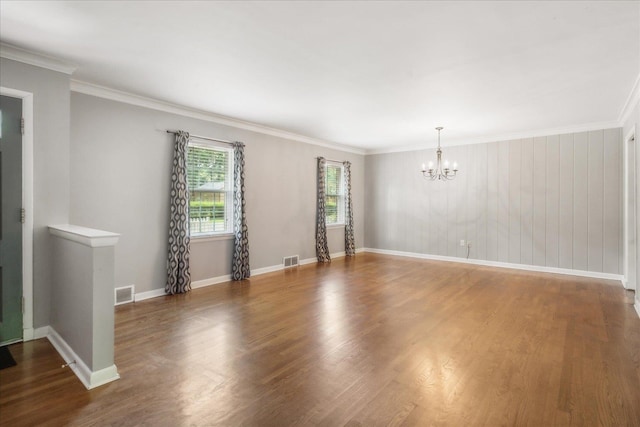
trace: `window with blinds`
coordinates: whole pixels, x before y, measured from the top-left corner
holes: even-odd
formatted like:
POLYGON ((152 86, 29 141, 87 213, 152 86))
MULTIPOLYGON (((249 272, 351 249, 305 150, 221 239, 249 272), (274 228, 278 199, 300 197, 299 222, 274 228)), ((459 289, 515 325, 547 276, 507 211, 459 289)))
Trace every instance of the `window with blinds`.
POLYGON ((233 187, 233 151, 229 148, 216 146, 205 143, 190 141, 187 150, 187 164, 188 186, 190 194, 189 208, 190 236, 199 236, 232 233, 233 197, 232 193, 233 187))
POLYGON ((327 225, 344 223, 344 213, 345 209, 344 204, 344 178, 343 165, 339 163, 327 162, 326 167, 325 209, 326 215, 326 223, 327 225))

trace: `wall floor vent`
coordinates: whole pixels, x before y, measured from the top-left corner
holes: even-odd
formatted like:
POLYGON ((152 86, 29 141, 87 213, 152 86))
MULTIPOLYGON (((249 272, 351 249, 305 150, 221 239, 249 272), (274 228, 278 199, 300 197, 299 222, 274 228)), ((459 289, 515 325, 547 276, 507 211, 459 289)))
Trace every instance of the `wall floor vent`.
POLYGON ((297 266, 299 263, 299 257, 298 255, 294 255, 292 256, 284 257, 283 260, 283 264, 285 269, 297 266))
POLYGON ((123 287, 115 288, 115 305, 119 305, 129 303, 134 301, 134 297, 135 293, 134 289, 134 285, 130 285, 132 286, 127 286, 123 287))

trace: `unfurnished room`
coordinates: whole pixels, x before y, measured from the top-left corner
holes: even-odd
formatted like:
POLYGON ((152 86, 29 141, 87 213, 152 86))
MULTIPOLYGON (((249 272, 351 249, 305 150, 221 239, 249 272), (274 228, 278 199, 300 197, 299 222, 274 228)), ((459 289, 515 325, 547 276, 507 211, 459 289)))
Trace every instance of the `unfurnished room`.
POLYGON ((0 426, 640 426, 640 251, 638 247, 640 175, 640 1, 25 1, 1 0, 0 7, 0 426))

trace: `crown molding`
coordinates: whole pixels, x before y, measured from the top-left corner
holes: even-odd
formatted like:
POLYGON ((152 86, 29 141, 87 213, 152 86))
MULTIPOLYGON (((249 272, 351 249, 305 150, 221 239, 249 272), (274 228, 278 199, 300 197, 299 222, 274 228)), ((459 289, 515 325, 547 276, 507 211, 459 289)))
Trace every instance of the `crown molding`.
POLYGON ((180 105, 138 95, 82 81, 71 79, 71 91, 119 102, 197 119, 273 136, 346 152, 363 155, 366 151, 350 146, 321 140, 270 127, 201 110, 194 109, 180 105))
POLYGON ((77 69, 77 66, 52 57, 28 51, 18 47, 3 43, 0 43, 0 57, 47 69, 58 72, 70 75, 77 69))
POLYGON ((623 126, 635 108, 640 102, 640 73, 635 81, 635 82, 623 107, 620 113, 618 120, 621 126, 623 126))
MULTIPOLYGON (((599 130, 622 127, 619 121, 606 121, 604 122, 596 122, 570 126, 550 128, 503 134, 446 140, 446 147, 477 144, 520 139, 550 136, 599 130)), ((437 144, 427 144, 415 145, 393 148, 371 149, 366 151, 366 155, 394 153, 400 152, 417 151, 428 149, 435 148, 437 144)))

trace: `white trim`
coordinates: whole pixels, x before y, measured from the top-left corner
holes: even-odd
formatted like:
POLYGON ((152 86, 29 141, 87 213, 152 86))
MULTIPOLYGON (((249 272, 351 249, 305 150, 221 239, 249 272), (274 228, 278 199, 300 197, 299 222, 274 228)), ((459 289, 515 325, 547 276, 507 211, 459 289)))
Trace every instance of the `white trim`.
MULTIPOLYGON (((503 134, 454 139, 454 140, 446 139, 446 147, 462 145, 467 145, 496 142, 553 135, 557 135, 590 131, 614 128, 618 128, 622 126, 618 121, 607 121, 605 122, 598 122, 581 124, 570 126, 533 130, 503 134)), ((400 152, 417 151, 436 148, 436 143, 424 144, 390 148, 370 149, 366 150, 365 155, 395 153, 400 152)))
POLYGON ((640 301, 636 300, 634 304, 634 309, 635 307, 636 312, 640 318, 640 301))
POLYGON ((34 218, 33 178, 34 170, 33 162, 34 152, 34 136, 33 93, 4 87, 0 87, 0 95, 18 98, 22 99, 22 114, 25 124, 22 140, 22 203, 25 210, 25 222, 22 228, 22 234, 23 266, 22 270, 23 286, 22 295, 24 299, 23 326, 23 341, 33 340, 33 240, 34 218))
POLYGON ((0 57, 47 69, 70 75, 77 69, 77 66, 71 64, 49 56, 29 51, 4 43, 0 43, 0 57))
POLYGON ((231 275, 222 275, 224 276, 220 276, 212 278, 205 279, 193 282, 192 283, 191 285, 192 289, 195 289, 213 285, 230 281, 231 279, 231 275))
POLYGON ((238 119, 163 101, 82 81, 71 79, 71 91, 119 102, 146 108, 184 116, 259 133, 296 141, 346 152, 364 155, 366 151, 350 146, 321 140, 266 126, 238 119))
MULTIPOLYGON (((192 282, 191 287, 195 289, 209 286, 232 281, 231 275, 224 275, 192 282)), ((140 293, 135 295, 135 302, 167 295, 164 289, 157 289, 140 293)), ((278 271, 286 269, 283 264, 275 265, 251 270, 251 277, 278 271)), ((299 261, 298 266, 315 263, 317 262, 317 258, 309 258, 299 261)), ((345 257, 345 251, 329 254, 333 258, 345 257)), ((360 253, 364 252, 364 248, 358 248, 355 253, 360 253)))
POLYGON ((334 229, 343 229, 345 228, 345 224, 344 221, 341 223, 326 224, 326 228, 327 230, 334 229))
POLYGON ((137 302, 142 301, 148 299, 154 298, 167 295, 164 288, 160 288, 162 289, 154 289, 150 291, 140 292, 141 293, 136 293, 134 297, 134 302, 137 302))
POLYGON ((61 225, 52 225, 48 226, 50 234, 55 236, 91 247, 102 247, 115 246, 119 240, 120 234, 68 224, 63 224, 61 225))
POLYGON ((115 365, 96 371, 91 371, 84 361, 79 357, 62 337, 57 333, 53 327, 49 326, 49 333, 47 336, 48 339, 63 359, 68 366, 85 386, 89 390, 120 378, 115 365))
POLYGON ((443 261, 486 266, 521 270, 548 273, 560 274, 611 280, 617 280, 621 282, 624 278, 622 275, 616 274, 578 270, 550 267, 500 262, 461 258, 400 251, 371 248, 364 248, 365 252, 414 258, 443 261))
POLYGON ((226 233, 222 234, 214 234, 190 236, 190 243, 194 244, 195 243, 202 243, 214 241, 227 240, 231 240, 235 237, 233 233, 226 233))
POLYGON ((640 103, 640 74, 639 74, 627 98, 623 107, 620 112, 618 120, 622 127, 626 121, 630 116, 637 104, 640 103))
MULTIPOLYGON (((299 259, 298 265, 306 265, 316 263, 318 262, 317 257, 313 257, 311 258, 303 259, 301 260, 299 259)), ((330 254, 331 257, 335 256, 330 254)))
POLYGON ((251 270, 251 276, 253 277, 264 274, 282 270, 284 269, 284 265, 282 264, 277 264, 279 265, 275 265, 251 270))

